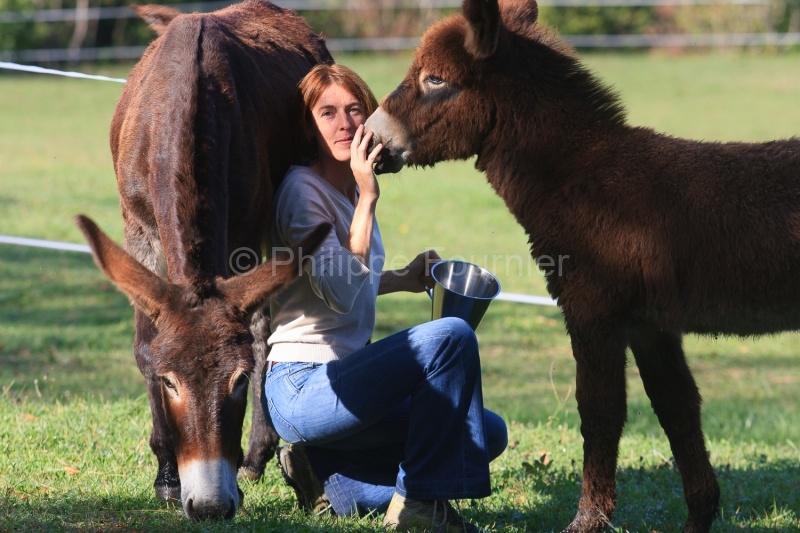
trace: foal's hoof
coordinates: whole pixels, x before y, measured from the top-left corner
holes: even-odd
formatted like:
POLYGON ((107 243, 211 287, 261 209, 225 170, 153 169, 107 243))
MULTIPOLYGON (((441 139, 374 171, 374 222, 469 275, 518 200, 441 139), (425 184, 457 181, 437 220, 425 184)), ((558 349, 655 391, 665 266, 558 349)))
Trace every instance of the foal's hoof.
POLYGON ((168 501, 174 501, 181 502, 181 486, 177 485, 156 484, 154 487, 157 499, 168 501))
POLYGON ((682 530, 682 533, 708 533, 711 529, 714 519, 718 516, 719 512, 718 507, 714 506, 706 513, 698 517, 693 517, 690 515, 682 530))
POLYGON ((249 480, 253 482, 260 480, 264 473, 264 469, 258 469, 248 466, 242 466, 238 471, 237 478, 240 480, 249 480))
POLYGON ((601 513, 596 514, 583 510, 579 510, 573 520, 561 533, 594 533, 602 531, 609 522, 607 518, 601 513))

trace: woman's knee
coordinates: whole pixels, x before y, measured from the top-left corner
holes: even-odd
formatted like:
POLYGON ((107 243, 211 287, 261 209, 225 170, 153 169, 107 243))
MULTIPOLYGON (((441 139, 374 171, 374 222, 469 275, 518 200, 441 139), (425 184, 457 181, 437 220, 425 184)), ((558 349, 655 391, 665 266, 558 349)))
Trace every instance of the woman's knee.
POLYGON ((500 456, 507 447, 508 443, 508 436, 507 425, 501 416, 485 408, 484 413, 484 425, 487 444, 487 449, 490 462, 500 456))
POLYGON ((434 350, 443 354, 448 353, 456 354, 460 357, 473 356, 477 359, 478 351, 477 337, 467 322, 457 317, 445 317, 421 324, 410 329, 412 346, 421 347, 427 343, 426 351, 434 350))
POLYGON ((456 317, 447 317, 436 320, 437 326, 448 332, 449 337, 456 340, 466 348, 477 351, 478 344, 475 332, 469 324, 463 319, 456 317))

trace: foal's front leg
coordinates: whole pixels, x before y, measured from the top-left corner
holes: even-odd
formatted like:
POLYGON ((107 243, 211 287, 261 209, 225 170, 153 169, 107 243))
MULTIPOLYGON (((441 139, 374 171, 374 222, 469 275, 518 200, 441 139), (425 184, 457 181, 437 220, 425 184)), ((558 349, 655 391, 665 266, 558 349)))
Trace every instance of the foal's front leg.
POLYGON ((641 328, 631 332, 631 346, 647 395, 663 429, 668 437, 672 451, 683 481, 684 495, 689 511, 689 515, 683 533, 704 533, 709 531, 713 520, 718 512, 720 490, 708 457, 701 426, 701 397, 685 358, 680 335, 659 331, 654 328, 641 328))
POLYGON ((585 330, 570 330, 573 353, 576 363, 576 396, 581 422, 581 431, 584 441, 583 483, 577 515, 563 533, 589 533, 601 530, 609 521, 613 515, 616 503, 616 493, 615 480, 619 443, 626 419, 626 386, 625 377, 626 355, 626 339, 623 331, 609 328, 593 328, 585 330))

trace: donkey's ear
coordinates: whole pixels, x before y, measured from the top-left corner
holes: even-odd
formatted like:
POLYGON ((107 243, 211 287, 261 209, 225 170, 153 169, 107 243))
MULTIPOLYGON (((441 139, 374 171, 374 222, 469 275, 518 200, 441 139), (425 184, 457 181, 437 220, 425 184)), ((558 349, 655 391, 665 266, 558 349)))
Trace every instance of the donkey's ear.
POLYGON ((178 287, 150 271, 115 243, 90 219, 81 214, 74 218, 77 225, 89 243, 95 262, 102 271, 122 292, 126 294, 134 305, 146 313, 151 319, 155 320, 166 306, 172 296, 179 291, 178 287))
POLYGON ((476 59, 484 59, 494 54, 497 47, 500 19, 498 0, 464 0, 462 6, 462 12, 468 23, 468 30, 465 41, 465 49, 476 59))
POLYGON ((234 276, 219 283, 218 288, 224 297, 232 304, 248 314, 255 312, 274 294, 285 285, 297 277, 302 269, 302 261, 315 252, 333 227, 329 224, 322 224, 313 230, 295 250, 279 250, 271 260, 242 275, 234 276))
POLYGON ((132 5, 131 7, 149 26, 159 36, 164 34, 169 23, 182 12, 177 9, 165 6, 148 4, 149 5, 132 5))

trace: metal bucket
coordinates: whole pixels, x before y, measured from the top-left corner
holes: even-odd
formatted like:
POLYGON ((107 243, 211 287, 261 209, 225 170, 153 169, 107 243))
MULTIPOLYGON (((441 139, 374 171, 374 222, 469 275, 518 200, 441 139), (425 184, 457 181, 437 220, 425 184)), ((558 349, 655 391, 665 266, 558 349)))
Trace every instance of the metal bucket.
POLYGON ((431 274, 435 282, 433 289, 429 294, 432 299, 432 320, 444 317, 458 317, 464 319, 475 331, 491 302, 500 292, 500 283, 492 273, 482 267, 463 261, 441 261, 432 267, 431 274))

